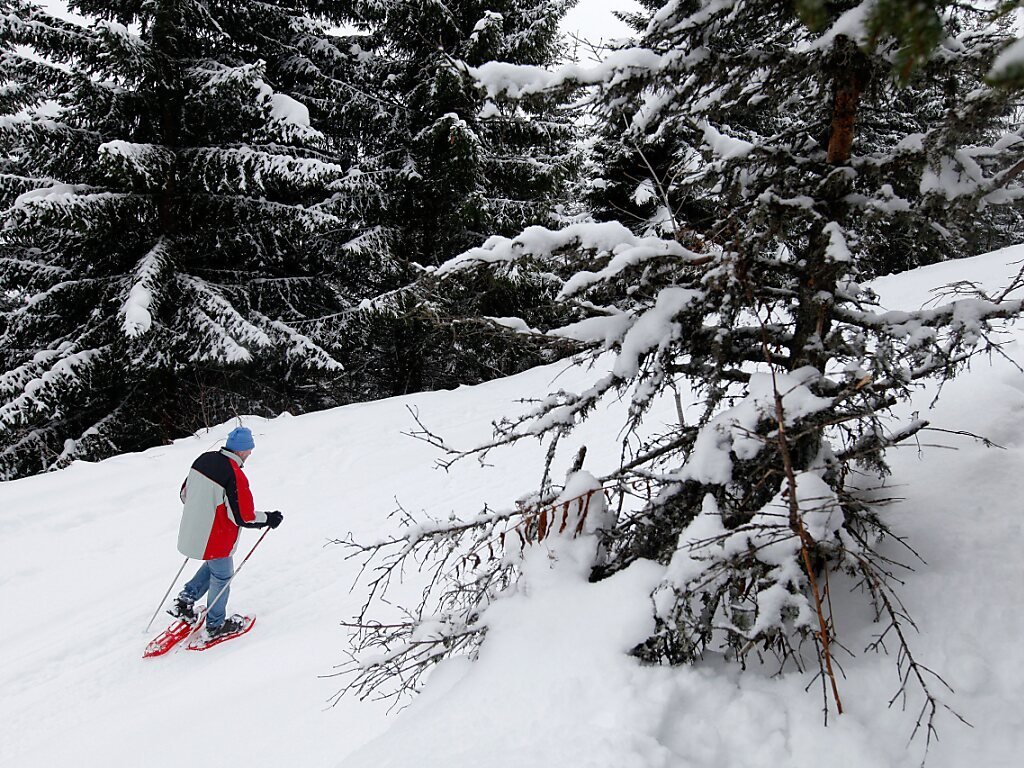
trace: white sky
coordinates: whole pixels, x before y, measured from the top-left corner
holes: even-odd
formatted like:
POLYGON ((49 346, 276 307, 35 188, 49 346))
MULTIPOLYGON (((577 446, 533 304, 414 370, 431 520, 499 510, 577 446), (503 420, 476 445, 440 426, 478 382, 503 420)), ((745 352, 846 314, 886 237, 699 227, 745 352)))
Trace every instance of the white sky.
MULTIPOLYGON (((66 18, 71 18, 76 15, 69 13, 66 0, 36 0, 40 5, 56 15, 66 18)), ((80 16, 76 18, 81 18, 80 16)))
POLYGON ((565 31, 595 43, 631 35, 631 30, 612 15, 612 11, 618 10, 627 11, 640 7, 634 0, 579 0, 579 4, 567 14, 562 26, 565 31))

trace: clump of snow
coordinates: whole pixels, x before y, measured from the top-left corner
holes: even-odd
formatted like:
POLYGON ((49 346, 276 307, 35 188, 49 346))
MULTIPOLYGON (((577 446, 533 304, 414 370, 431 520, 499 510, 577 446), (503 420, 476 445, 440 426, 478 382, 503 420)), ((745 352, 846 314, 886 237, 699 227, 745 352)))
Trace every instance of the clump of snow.
POLYGON ((134 143, 122 140, 116 140, 102 143, 97 150, 99 154, 107 154, 127 158, 136 158, 145 156, 155 145, 134 143))
POLYGON ((653 307, 642 314, 632 325, 623 339, 620 353, 613 370, 616 375, 624 379, 632 378, 639 369, 641 358, 655 348, 664 348, 679 337, 681 326, 676 320, 676 316, 701 297, 703 292, 673 286, 660 290, 653 307))
POLYGON ((488 320, 496 324, 519 333, 530 334, 538 334, 541 332, 538 329, 532 328, 524 321, 520 318, 516 317, 484 317, 488 320))
POLYGON ((967 153, 961 150, 957 152, 956 160, 946 157, 940 159, 938 167, 929 167, 923 172, 919 187, 922 194, 937 193, 949 200, 973 194, 984 180, 984 175, 980 167, 971 159, 967 153))
POLYGON ((834 491, 818 474, 811 472, 801 472, 796 475, 797 500, 806 532, 815 541, 826 542, 839 532, 843 522, 843 517, 838 499, 834 491))
POLYGON ((601 83, 615 79, 616 73, 639 70, 646 71, 658 71, 674 60, 675 54, 662 55, 645 48, 630 48, 611 52, 601 62, 589 66, 577 64, 567 64, 551 69, 538 66, 492 61, 477 67, 469 67, 468 71, 492 99, 502 95, 517 98, 561 87, 570 82, 584 85, 601 83))
POLYGON ((637 186, 633 193, 632 198, 637 205, 643 205, 649 202, 657 196, 657 194, 654 183, 651 179, 643 179, 637 186))
POLYGON ((470 37, 471 41, 476 42, 479 38, 481 33, 493 28, 497 28, 500 31, 504 23, 504 16, 500 13, 487 10, 481 18, 475 24, 470 37))
POLYGON ((305 105, 287 94, 276 92, 271 97, 271 115, 272 119, 298 126, 307 127, 311 125, 309 110, 305 105))
POLYGON ((724 160, 736 159, 744 157, 754 150, 755 145, 749 142, 724 135, 713 126, 705 121, 701 121, 699 126, 703 131, 705 141, 715 155, 724 160))
POLYGON ((806 46, 810 51, 831 48, 839 37, 845 37, 860 46, 867 46, 871 39, 867 23, 871 14, 877 6, 877 0, 864 0, 860 4, 840 15, 829 29, 806 46))
POLYGON ((753 459, 765 446, 757 431, 759 424, 776 416, 776 391, 781 396, 786 426, 830 406, 830 401, 813 394, 807 384, 817 373, 809 369, 786 374, 755 373, 751 377, 748 394, 731 407, 714 417, 698 436, 688 461, 674 476, 681 481, 694 480, 705 484, 720 485, 728 484, 732 476, 733 456, 741 460, 753 459))
POLYGON ((685 585, 706 571, 706 567, 702 558, 697 554, 703 543, 716 539, 726 533, 718 504, 710 493, 703 498, 701 511, 694 520, 680 536, 677 548, 664 573, 662 582, 653 594, 656 613, 663 617, 669 616, 671 605, 674 601, 673 585, 685 585))
POLYGON ((27 191, 16 197, 12 207, 16 209, 27 207, 37 203, 55 202, 59 203, 64 202, 80 194, 86 193, 93 189, 90 185, 59 183, 27 191))
POLYGON ((829 236, 829 243, 826 249, 826 257, 830 260, 836 262, 850 262, 853 258, 846 239, 846 234, 837 222, 831 221, 825 226, 823 231, 829 236))
POLYGON ((617 312, 613 314, 588 318, 548 332, 552 335, 583 342, 598 342, 606 349, 619 340, 634 321, 633 316, 624 312, 617 312))
POLYGON ((124 316, 123 327, 127 337, 136 338, 148 332, 152 326, 151 306, 153 299, 154 281, 162 268, 166 257, 166 244, 161 241, 139 262, 136 272, 136 277, 122 310, 124 316))

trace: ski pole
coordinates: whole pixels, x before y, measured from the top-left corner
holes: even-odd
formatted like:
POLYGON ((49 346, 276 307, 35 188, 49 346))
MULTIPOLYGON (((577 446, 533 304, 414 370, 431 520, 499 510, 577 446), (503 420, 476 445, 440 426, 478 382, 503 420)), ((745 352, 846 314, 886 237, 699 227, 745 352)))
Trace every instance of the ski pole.
POLYGON ((207 606, 204 610, 202 614, 198 616, 196 623, 192 630, 181 642, 179 648, 187 644, 188 640, 197 633, 203 623, 203 619, 211 606, 215 604, 220 597, 226 590, 256 549, 266 536, 272 529, 268 526, 248 553, 212 600, 208 600, 207 606))
POLYGON ((253 553, 266 536, 272 529, 270 527, 266 527, 263 533, 242 561, 237 568, 235 568, 232 574, 218 593, 214 600, 210 601, 208 605, 212 605, 228 587, 230 583, 237 575, 253 553))
POLYGON ((157 608, 143 632, 144 634, 149 632, 152 624, 170 593, 174 587, 177 581, 184 569, 189 559, 190 558, 186 557, 175 577, 159 604, 157 608))

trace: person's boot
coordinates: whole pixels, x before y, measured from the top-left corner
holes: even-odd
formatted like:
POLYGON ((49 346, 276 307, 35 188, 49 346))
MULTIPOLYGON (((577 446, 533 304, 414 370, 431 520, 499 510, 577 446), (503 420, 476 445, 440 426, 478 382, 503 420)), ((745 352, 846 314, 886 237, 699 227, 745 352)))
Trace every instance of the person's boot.
POLYGON ((241 631, 245 625, 245 617, 236 614, 227 618, 223 623, 216 627, 210 627, 208 624, 206 630, 208 637, 212 640, 241 631))
POLYGON ((195 624, 198 618, 194 608, 194 601, 182 596, 178 596, 175 601, 174 606, 167 612, 171 615, 190 624, 195 624))

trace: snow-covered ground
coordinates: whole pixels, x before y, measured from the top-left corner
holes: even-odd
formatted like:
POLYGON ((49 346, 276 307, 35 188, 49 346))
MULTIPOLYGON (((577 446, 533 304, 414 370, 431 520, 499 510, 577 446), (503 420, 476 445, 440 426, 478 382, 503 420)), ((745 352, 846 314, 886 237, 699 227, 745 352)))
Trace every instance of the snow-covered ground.
MULTIPOLYGON (((840 690, 847 713, 822 726, 820 688, 807 676, 744 672, 712 661, 686 670, 642 667, 624 653, 651 628, 645 595, 659 579, 659 567, 644 562, 603 583, 588 585, 567 548, 554 565, 542 550, 529 556, 524 589, 491 609, 491 631, 476 664, 455 660, 438 669, 421 697, 403 711, 386 715, 383 705, 346 699, 332 709, 327 703, 342 683, 328 676, 345 658, 347 634, 338 623, 354 615, 361 595, 348 592, 358 568, 332 540, 350 533, 367 540, 390 530, 388 515, 399 504, 413 512, 472 514, 485 501, 502 507, 537 484, 542 446, 525 445, 491 456, 491 467, 467 462, 447 473, 433 468, 436 449, 403 433, 416 429, 410 408, 452 443, 465 446, 489 436, 491 419, 515 410, 517 399, 584 384, 593 374, 559 364, 481 386, 356 405, 307 416, 248 421, 258 445, 246 468, 259 508, 284 510, 285 524, 269 534, 232 589, 231 607, 260 617, 251 634, 209 651, 141 660, 148 636, 144 627, 177 568, 178 487, 195 455, 219 444, 232 424, 161 448, 0 485, 0 763, 18 768, 219 765, 438 768, 502 767, 715 768, 834 766, 893 768, 920 764, 923 740, 907 743, 921 699, 886 706, 898 686, 893 659, 860 653, 876 631, 857 595, 845 598, 839 638, 857 655, 844 658, 840 690)), ((922 391, 914 406, 937 427, 983 434, 1004 448, 987 448, 966 436, 928 431, 918 443, 893 450, 890 493, 903 499, 885 512, 929 564, 908 575, 902 593, 921 631, 910 639, 919 660, 942 674, 956 692, 946 699, 973 727, 943 715, 927 763, 935 768, 1018 766, 1024 749, 1024 471, 1024 374, 997 357, 948 385, 934 410, 931 391, 922 391)), ((877 281, 886 306, 911 309, 930 299, 930 288, 961 279, 998 283, 1018 269, 1022 247, 877 281)), ((582 442, 589 446, 587 467, 598 474, 615 460, 622 406, 614 404, 593 418, 566 447, 556 477, 582 442)), ((1024 352, 1015 332, 1003 351, 1023 363, 1024 352)), ((239 553, 247 551, 257 534, 246 532, 239 553)))

